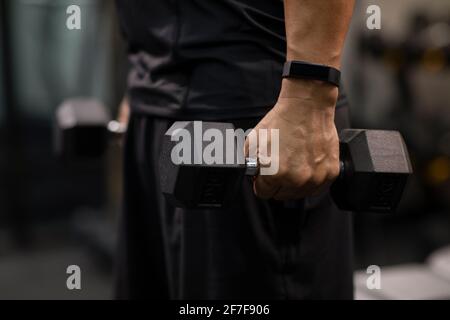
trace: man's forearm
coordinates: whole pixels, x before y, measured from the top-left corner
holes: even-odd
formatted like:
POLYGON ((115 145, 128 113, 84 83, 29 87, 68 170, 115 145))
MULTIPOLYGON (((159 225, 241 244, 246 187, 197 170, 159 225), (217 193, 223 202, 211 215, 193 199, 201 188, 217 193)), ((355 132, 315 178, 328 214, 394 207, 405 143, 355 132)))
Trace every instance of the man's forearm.
MULTIPOLYGON (((261 129, 279 129, 279 139, 275 140, 282 152, 271 156, 271 160, 280 165, 276 175, 259 175, 254 182, 255 194, 262 198, 273 198, 277 200, 285 200, 298 199, 323 192, 339 174, 339 141, 334 121, 335 109, 339 89, 334 85, 324 81, 293 78, 284 78, 282 84, 280 95, 276 104, 272 109, 260 122, 254 130, 257 132, 261 129)), ((354 0, 284 0, 287 38, 287 59, 328 65, 336 68, 340 68, 340 59, 345 38, 353 9, 354 0)))
POLYGON ((342 50, 353 10, 354 4, 354 0, 284 0, 285 6, 285 16, 287 43, 287 60, 301 60, 328 65, 339 68, 342 50))
MULTIPOLYGON (((301 60, 309 62, 328 65, 339 69, 342 51, 354 7, 354 0, 284 0, 287 43, 287 60, 301 60)), ((284 79, 281 92, 279 98, 298 98, 311 103, 318 107, 334 107, 338 96, 338 89, 330 84, 322 82, 297 79, 284 79)))

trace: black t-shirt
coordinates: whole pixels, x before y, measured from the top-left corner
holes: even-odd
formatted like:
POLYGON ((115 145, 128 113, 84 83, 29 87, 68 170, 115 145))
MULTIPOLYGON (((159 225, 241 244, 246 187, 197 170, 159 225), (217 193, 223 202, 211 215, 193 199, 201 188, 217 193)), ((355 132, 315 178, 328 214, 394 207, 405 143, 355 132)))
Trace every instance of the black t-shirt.
POLYGON ((285 58, 285 32, 283 0, 116 0, 122 28, 129 44, 129 55, 132 66, 128 81, 131 105, 134 112, 164 117, 204 120, 263 116, 275 103, 280 89, 282 68, 285 58))

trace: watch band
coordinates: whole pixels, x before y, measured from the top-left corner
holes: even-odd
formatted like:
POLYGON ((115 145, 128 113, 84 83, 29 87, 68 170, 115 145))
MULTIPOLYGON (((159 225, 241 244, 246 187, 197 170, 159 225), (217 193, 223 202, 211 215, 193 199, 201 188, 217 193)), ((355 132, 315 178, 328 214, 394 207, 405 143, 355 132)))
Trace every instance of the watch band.
POLYGON ((338 87, 340 83, 341 72, 335 68, 329 66, 317 64, 310 63, 302 61, 287 61, 284 65, 282 77, 285 78, 298 78, 316 80, 327 82, 338 87))

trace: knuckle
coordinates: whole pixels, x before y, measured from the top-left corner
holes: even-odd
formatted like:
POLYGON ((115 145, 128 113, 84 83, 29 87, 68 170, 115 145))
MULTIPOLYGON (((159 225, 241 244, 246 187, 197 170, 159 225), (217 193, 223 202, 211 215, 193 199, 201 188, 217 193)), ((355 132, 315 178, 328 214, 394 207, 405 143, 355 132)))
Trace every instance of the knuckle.
POLYGON ((317 187, 322 185, 325 181, 326 176, 322 174, 316 174, 311 177, 310 182, 313 188, 317 187))
POLYGON ((289 177, 289 171, 286 166, 280 166, 276 174, 271 176, 274 181, 278 182, 282 182, 286 181, 289 177))
POLYGON ((338 163, 330 168, 327 176, 328 180, 333 180, 337 178, 339 176, 340 172, 340 167, 338 163))
POLYGON ((306 169, 299 172, 295 173, 290 176, 291 182, 295 187, 300 188, 307 184, 309 184, 313 178, 313 172, 310 170, 306 169))
POLYGON ((299 183, 301 183, 302 186, 308 184, 315 184, 317 179, 314 173, 312 172, 306 172, 298 179, 299 183))

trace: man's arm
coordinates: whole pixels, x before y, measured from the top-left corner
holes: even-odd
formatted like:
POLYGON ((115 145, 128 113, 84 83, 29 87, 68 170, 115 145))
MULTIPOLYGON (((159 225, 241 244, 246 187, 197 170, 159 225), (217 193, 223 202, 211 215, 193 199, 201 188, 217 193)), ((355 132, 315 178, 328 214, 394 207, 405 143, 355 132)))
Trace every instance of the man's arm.
MULTIPOLYGON (((279 145, 280 155, 276 160, 272 154, 272 161, 278 161, 279 169, 278 174, 267 176, 258 176, 254 183, 255 194, 263 198, 273 198, 281 200, 301 198, 319 192, 333 181, 339 173, 339 143, 334 121, 334 111, 338 95, 338 89, 330 84, 318 80, 283 79, 281 91, 277 104, 261 121, 255 129, 279 129, 280 138, 279 145)), ((342 49, 353 10, 354 0, 284 0, 287 42, 287 60, 300 60, 340 68, 342 49)))
POLYGON ((117 121, 125 127, 127 128, 130 115, 130 110, 128 97, 125 95, 122 100, 120 105, 119 108, 117 119, 117 121))
POLYGON ((336 68, 340 68, 340 62, 341 54, 351 17, 353 12, 354 0, 285 0, 285 16, 287 43, 287 60, 302 60, 334 66, 336 68))

